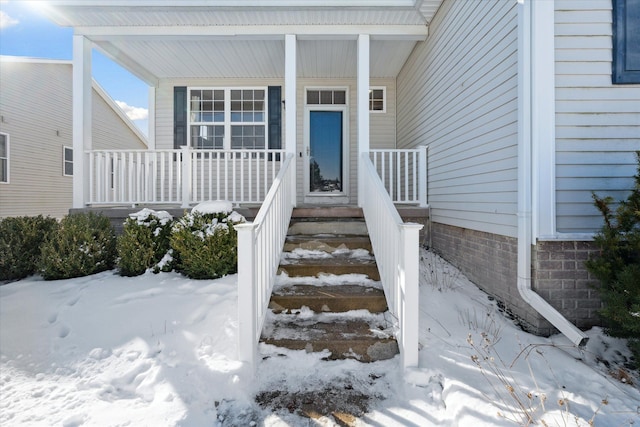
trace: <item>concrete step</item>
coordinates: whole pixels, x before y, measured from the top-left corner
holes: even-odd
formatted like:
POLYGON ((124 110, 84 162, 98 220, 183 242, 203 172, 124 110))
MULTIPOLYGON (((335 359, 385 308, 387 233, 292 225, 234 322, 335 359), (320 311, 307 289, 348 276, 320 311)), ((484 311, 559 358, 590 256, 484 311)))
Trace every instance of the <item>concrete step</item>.
POLYGON ((375 287, 352 284, 317 286, 313 285, 297 284, 279 288, 272 293, 270 307, 275 313, 290 310, 301 309, 304 305, 316 313, 325 312, 347 312, 353 310, 365 309, 372 313, 384 313, 388 308, 383 290, 375 287))
MULTIPOLYGON (((291 321, 275 319, 269 326, 265 326, 260 342, 293 350, 305 350, 309 352, 321 352, 326 350, 330 352, 327 360, 348 359, 355 359, 365 363, 393 358, 399 352, 397 342, 391 335, 384 331, 384 325, 372 325, 370 321, 348 317, 343 319, 323 320, 308 318, 291 321)), ((278 317, 283 315, 274 315, 278 317)))
POLYGON ((350 249, 364 249, 372 253, 372 248, 371 242, 368 236, 356 235, 347 235, 341 236, 331 235, 319 236, 297 235, 293 235, 287 237, 284 247, 284 252, 290 252, 296 249, 315 250, 320 250, 331 253, 337 250, 350 249))

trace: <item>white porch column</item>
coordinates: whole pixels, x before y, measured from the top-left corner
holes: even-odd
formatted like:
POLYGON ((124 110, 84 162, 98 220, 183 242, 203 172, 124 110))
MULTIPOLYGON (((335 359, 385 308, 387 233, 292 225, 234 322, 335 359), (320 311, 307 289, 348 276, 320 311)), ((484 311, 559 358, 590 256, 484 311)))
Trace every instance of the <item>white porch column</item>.
POLYGON ((156 86, 150 86, 148 92, 148 128, 147 132, 148 145, 148 149, 152 150, 156 150, 156 125, 155 121, 156 91, 156 86))
POLYGON ((363 187, 364 172, 362 162, 362 153, 369 153, 369 109, 368 105, 369 101, 370 73, 370 37, 367 33, 358 35, 357 76, 357 118, 358 140, 358 206, 362 207, 363 187))
POLYGON ((85 207, 89 200, 89 166, 84 151, 92 149, 92 78, 91 63, 92 43, 82 35, 73 35, 73 78, 72 82, 73 116, 73 204, 73 208, 85 207))
MULTIPOLYGON (((296 169, 297 133, 297 105, 296 101, 297 97, 297 57, 297 39, 295 34, 287 34, 285 37, 285 122, 286 126, 285 131, 285 149, 287 154, 290 153, 294 155, 292 168, 296 169)), ((296 206, 296 192, 297 186, 294 181, 292 199, 293 206, 296 206)))

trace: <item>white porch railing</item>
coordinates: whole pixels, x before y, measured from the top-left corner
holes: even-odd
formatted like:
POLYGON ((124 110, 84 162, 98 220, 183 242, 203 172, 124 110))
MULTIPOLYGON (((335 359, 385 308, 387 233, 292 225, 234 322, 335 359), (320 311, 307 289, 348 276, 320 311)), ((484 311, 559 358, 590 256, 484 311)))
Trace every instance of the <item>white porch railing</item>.
POLYGON ((379 149, 370 151, 370 159, 393 203, 398 204, 417 204, 423 207, 427 207, 427 147, 423 146, 415 149, 379 149))
POLYGON ((254 370, 257 365, 257 345, 262 329, 275 278, 296 198, 296 168, 293 154, 288 154, 253 223, 237 224, 238 238, 238 316, 239 358, 254 370))
POLYGON ((377 171, 368 154, 362 154, 363 176, 364 180, 363 187, 362 207, 390 313, 397 319, 398 325, 397 337, 403 368, 418 366, 419 296, 419 231, 423 226, 419 224, 403 223, 377 171))
POLYGON ((203 150, 184 147, 178 150, 95 150, 87 152, 89 167, 89 197, 88 204, 94 205, 107 204, 180 204, 185 207, 191 204, 209 200, 226 200, 236 203, 262 203, 282 165, 284 158, 284 150, 203 150))

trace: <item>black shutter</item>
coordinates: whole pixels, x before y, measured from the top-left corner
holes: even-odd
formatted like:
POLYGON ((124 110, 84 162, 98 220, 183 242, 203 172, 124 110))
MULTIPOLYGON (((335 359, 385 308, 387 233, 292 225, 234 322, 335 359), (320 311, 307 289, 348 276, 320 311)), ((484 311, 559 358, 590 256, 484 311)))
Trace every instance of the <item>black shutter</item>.
POLYGON ((631 84, 640 83, 640 0, 613 0, 613 49, 612 82, 616 84, 626 83, 631 84))
POLYGON ((281 123, 282 109, 281 86, 268 86, 268 123, 269 149, 282 149, 282 127, 281 123))
POLYGON ((187 87, 174 87, 174 148, 177 149, 184 145, 188 145, 187 136, 187 87))

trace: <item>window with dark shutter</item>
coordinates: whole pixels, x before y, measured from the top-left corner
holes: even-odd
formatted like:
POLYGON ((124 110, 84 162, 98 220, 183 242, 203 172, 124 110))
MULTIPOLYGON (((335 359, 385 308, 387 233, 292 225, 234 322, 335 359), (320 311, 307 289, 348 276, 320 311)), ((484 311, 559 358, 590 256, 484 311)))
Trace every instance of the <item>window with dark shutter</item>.
POLYGON ((613 0, 613 53, 612 82, 615 84, 629 84, 640 83, 640 0, 613 0))

